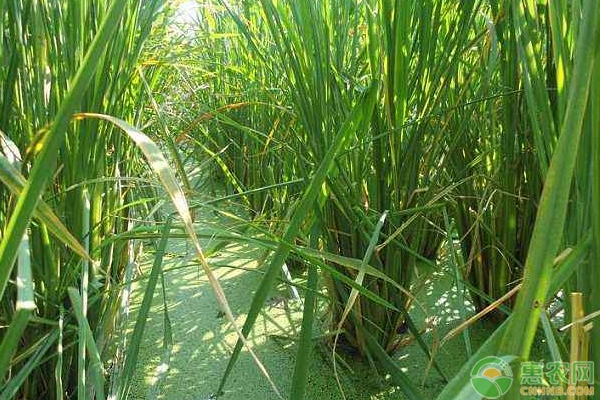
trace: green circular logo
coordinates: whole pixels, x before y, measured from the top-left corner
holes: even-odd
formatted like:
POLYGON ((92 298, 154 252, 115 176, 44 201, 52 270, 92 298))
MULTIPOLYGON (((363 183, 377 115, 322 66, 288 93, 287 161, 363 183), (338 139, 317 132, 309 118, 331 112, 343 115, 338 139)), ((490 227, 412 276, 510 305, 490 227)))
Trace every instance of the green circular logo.
POLYGON ((495 399, 507 393, 511 386, 513 381, 513 375, 509 364, 500 358, 491 356, 480 360, 473 368, 471 372, 471 383, 476 392, 488 399, 495 399))

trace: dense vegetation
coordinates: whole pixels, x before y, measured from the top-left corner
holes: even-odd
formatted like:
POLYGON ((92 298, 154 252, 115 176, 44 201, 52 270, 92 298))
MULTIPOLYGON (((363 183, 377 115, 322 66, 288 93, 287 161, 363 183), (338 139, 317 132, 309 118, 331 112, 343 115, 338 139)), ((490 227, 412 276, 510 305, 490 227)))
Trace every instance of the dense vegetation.
MULTIPOLYGON (((367 362, 383 368, 408 399, 422 399, 417 383, 409 381, 393 358, 405 332, 415 338, 439 374, 445 375, 434 360, 440 343, 427 341, 411 315, 418 291, 430 272, 441 270, 475 306, 476 318, 459 309, 463 323, 452 334, 462 336, 471 361, 452 378, 437 399, 479 399, 469 382, 471 367, 487 354, 511 360, 529 361, 532 344, 541 337, 555 361, 596 361, 596 382, 600 382, 600 328, 571 317, 600 310, 600 8, 595 0, 259 0, 198 0, 197 11, 181 20, 180 3, 161 0, 3 0, 0 11, 0 398, 127 398, 152 297, 162 274, 161 261, 168 238, 188 237, 224 313, 240 336, 217 392, 222 391, 244 345, 268 380, 268 374, 246 340, 274 285, 293 267, 302 278, 303 314, 291 390, 283 394, 273 381, 273 396, 302 400, 311 356, 316 296, 326 296, 329 305, 328 340, 334 352, 355 352, 367 362), (232 241, 248 241, 264 249, 264 276, 252 299, 244 325, 238 328, 207 256, 232 241), (131 336, 125 331, 131 282, 147 277, 143 302, 131 336), (495 322, 498 328, 478 350, 471 347, 468 328, 483 317, 495 322), (209 234, 193 220, 198 209, 215 211, 228 219, 227 226, 211 226, 209 234), (155 263, 144 277, 135 266, 145 247, 154 247, 155 263), (224 187, 225 195, 206 203, 200 194, 224 187), (208 235, 218 242, 205 250, 198 239, 208 235), (564 313, 564 321, 549 314, 549 305, 564 313), (569 299, 572 292, 582 293, 583 305, 569 299), (575 321, 566 333, 555 328, 575 321)), ((165 329, 165 349, 171 339, 165 329)))

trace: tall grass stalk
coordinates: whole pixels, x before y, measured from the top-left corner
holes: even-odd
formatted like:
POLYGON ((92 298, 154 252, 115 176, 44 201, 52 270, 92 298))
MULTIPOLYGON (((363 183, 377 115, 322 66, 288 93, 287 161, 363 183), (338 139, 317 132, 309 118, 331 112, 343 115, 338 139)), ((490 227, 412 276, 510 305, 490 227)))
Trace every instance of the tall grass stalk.
MULTIPOLYGON (((459 328, 470 360, 439 396, 441 400, 478 398, 469 382, 471 366, 484 355, 498 355, 508 362, 528 359, 537 332, 544 333, 552 359, 561 362, 565 340, 545 313, 549 302, 563 307, 568 320, 571 305, 555 293, 581 292, 586 311, 599 309, 600 187, 600 83, 600 13, 594 1, 324 0, 211 0, 198 3, 198 13, 185 23, 177 22, 178 1, 74 0, 39 1, 5 0, 0 5, 0 326, 0 399, 21 398, 129 399, 150 305, 161 277, 164 313, 162 360, 168 364, 174 347, 161 262, 168 239, 189 238, 197 259, 238 339, 218 389, 220 396, 245 346, 278 397, 286 397, 246 340, 275 284, 290 281, 289 270, 306 279, 303 313, 289 398, 302 400, 309 379, 314 329, 325 329, 333 351, 358 354, 372 365, 381 365, 408 399, 424 398, 394 357, 406 334, 412 335, 439 376, 445 377, 430 347, 439 346, 413 317, 419 290, 436 271, 453 279, 462 303, 469 298, 479 312, 519 291, 519 295, 488 314, 501 324, 481 348, 475 348, 468 329, 471 319, 461 303, 459 328), (199 239, 208 236, 219 240, 210 253, 233 240, 263 247, 264 275, 252 299, 244 325, 240 330, 199 239), (131 338, 126 335, 130 292, 139 255, 149 239, 157 239, 155 257, 131 338), (204 207, 233 220, 234 227, 213 226, 210 235, 196 230, 193 210, 204 207), (182 222, 172 221, 162 212, 168 197, 182 222), (319 327, 319 299, 326 299, 328 321, 319 327), (234 205, 235 213, 221 209, 223 204, 234 205), (205 202, 206 191, 216 196, 205 202)), ((600 364, 599 328, 591 329, 590 358, 600 364)), ((147 393, 156 399, 166 372, 157 371, 157 383, 147 393)), ((334 362, 335 379, 343 373, 334 362)))
MULTIPOLYGON (((20 153, 20 165, 3 169, 2 181, 10 190, 0 191, 1 213, 0 271, 1 322, 9 328, 0 333, 3 357, 0 361, 0 397, 5 398, 104 398, 104 367, 114 325, 114 304, 118 303, 119 284, 123 276, 123 247, 102 245, 105 238, 125 229, 122 218, 128 219, 132 214, 127 204, 133 199, 130 192, 122 193, 114 190, 119 171, 125 175, 135 174, 143 165, 133 151, 134 147, 113 131, 92 121, 72 122, 73 114, 82 109, 116 114, 123 118, 139 121, 143 94, 132 81, 140 52, 163 1, 70 1, 45 2, 9 0, 0 4, 0 100, 3 161, 20 153), (17 272, 12 273, 17 258, 17 272)), ((143 206, 135 212, 144 213, 143 206)))

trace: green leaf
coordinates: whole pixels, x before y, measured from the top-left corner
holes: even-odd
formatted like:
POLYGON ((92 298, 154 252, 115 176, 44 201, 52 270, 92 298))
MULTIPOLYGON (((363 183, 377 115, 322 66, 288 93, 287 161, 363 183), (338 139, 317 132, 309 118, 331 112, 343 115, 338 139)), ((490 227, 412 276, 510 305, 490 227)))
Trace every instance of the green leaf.
POLYGON ((215 293, 220 306, 225 315, 236 331, 240 341, 240 350, 242 345, 246 347, 257 366, 270 383, 273 390, 280 397, 279 391, 267 371, 254 352, 242 331, 238 327, 221 285, 209 265, 195 230, 186 198, 182 190, 158 146, 147 136, 142 132, 128 123, 117 118, 101 114, 87 113, 80 113, 78 118, 95 118, 107 121, 122 129, 142 152, 146 158, 149 165, 159 178, 183 222, 185 230, 192 243, 201 266, 206 274, 215 293))
POLYGON ((0 244, 0 298, 2 298, 16 258, 19 244, 33 215, 39 200, 55 169, 59 152, 65 139, 65 135, 71 118, 76 108, 79 104, 100 63, 100 59, 118 26, 126 4, 127 0, 114 0, 111 5, 89 48, 83 61, 70 85, 70 90, 61 105, 49 130, 42 141, 42 148, 34 164, 27 182, 10 218, 4 235, 0 244))
MULTIPOLYGON (((472 369, 479 361, 488 356, 494 356, 498 357, 501 354, 500 349, 501 342, 506 333, 511 320, 516 317, 513 312, 494 332, 480 347, 475 353, 459 371, 435 400, 478 399, 482 398, 474 391, 470 382, 472 369)), ((546 297, 551 298, 561 288, 565 281, 574 275, 579 264, 586 255, 592 240, 588 234, 588 239, 579 244, 563 259, 557 265, 552 276, 552 281, 546 297)))
POLYGON ((19 246, 18 265, 18 270, 16 278, 17 294, 17 299, 14 313, 12 319, 8 328, 4 335, 0 344, 0 377, 5 375, 9 367, 11 359, 15 353, 25 329, 32 314, 36 308, 34 300, 34 290, 32 277, 30 251, 28 234, 25 234, 19 246))
POLYGON ((28 377, 39 365, 46 353, 57 339, 59 332, 55 329, 41 340, 41 346, 39 346, 31 357, 12 379, 7 383, 0 394, 0 400, 10 400, 14 399, 18 391, 18 390, 28 377))
POLYGON ((118 399, 127 399, 135 371, 140 346, 142 342, 144 332, 159 276, 162 274, 162 269, 163 259, 169 236, 171 221, 169 220, 162 226, 162 236, 159 244, 156 250, 154 261, 145 289, 141 305, 139 309, 134 327, 127 349, 124 367, 118 378, 120 383, 118 395, 118 399))
POLYGON ((372 335, 360 325, 359 325, 367 343, 368 348, 377 360, 382 363, 385 369, 391 376, 394 383, 399 386, 402 391, 409 400, 422 400, 423 396, 411 381, 391 357, 386 352, 372 335))
MULTIPOLYGON (((373 84, 360 102, 356 104, 351 114, 341 128, 314 175, 303 195, 289 223, 283 236, 283 243, 293 243, 300 230, 301 225, 315 201, 333 165, 336 156, 343 148, 363 120, 367 120, 372 115, 378 85, 373 84)), ((286 260, 290 252, 290 247, 284 244, 279 244, 256 293, 252 300, 242 332, 246 335, 250 332, 263 306, 283 264, 286 260)), ((238 340, 219 386, 218 393, 222 391, 242 348, 242 344, 238 340)))
POLYGON ((525 264, 523 286, 518 296, 510 326, 505 335, 502 345, 502 353, 518 355, 527 361, 538 326, 539 320, 551 281, 553 260, 559 249, 565 225, 572 179, 575 167, 585 112, 587 105, 593 67, 596 54, 596 44, 600 39, 600 10, 594 2, 584 2, 583 23, 578 36, 573 74, 569 86, 568 104, 558 143, 555 149, 545 181, 535 224, 525 264))
MULTIPOLYGON (((300 400, 304 399, 307 381, 307 377, 312 358, 314 312, 315 314, 316 298, 315 294, 318 289, 318 283, 319 279, 317 267, 313 265, 309 264, 308 269, 307 288, 305 296, 302 322, 297 351, 290 396, 290 400, 300 400)), ((311 231, 311 245, 318 245, 318 222, 315 222, 311 231)))
MULTIPOLYGON (((83 338, 87 352, 90 357, 90 363, 89 367, 91 371, 91 378, 96 397, 101 400, 105 398, 104 391, 105 383, 104 374, 104 370, 100 354, 95 341, 93 333, 90 328, 88 320, 84 314, 83 303, 82 299, 79 293, 76 289, 71 287, 68 290, 69 295, 78 324, 78 330, 79 338, 83 338)), ((86 365, 78 365, 78 369, 86 369, 86 365)), ((82 387, 87 390, 86 386, 82 387)))

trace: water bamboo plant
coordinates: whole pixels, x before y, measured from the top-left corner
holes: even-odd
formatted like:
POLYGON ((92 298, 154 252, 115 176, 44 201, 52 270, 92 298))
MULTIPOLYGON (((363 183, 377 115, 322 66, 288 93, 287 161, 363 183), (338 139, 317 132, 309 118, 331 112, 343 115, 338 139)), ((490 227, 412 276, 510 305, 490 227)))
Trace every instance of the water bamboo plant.
MULTIPOLYGON (((547 308, 563 311, 564 319, 599 310, 600 211, 600 10, 593 0, 404 0, 208 0, 197 3, 193 19, 178 20, 179 0, 57 0, 53 1, 4 0, 0 10, 0 399, 24 398, 128 399, 153 298, 163 280, 163 259, 169 238, 191 238, 195 260, 209 280, 219 306, 239 337, 215 394, 220 396, 245 346, 273 390, 273 397, 301 400, 305 396, 316 329, 324 330, 334 353, 353 354, 372 365, 382 366, 407 399, 424 398, 394 357, 407 335, 412 337, 443 380, 446 374, 436 362, 437 341, 413 319, 419 290, 433 273, 446 275, 477 314, 454 329, 441 345, 461 333, 470 359, 440 394, 438 399, 481 399, 469 382, 471 367, 484 356, 497 355, 508 362, 529 361, 536 336, 542 335, 554 361, 565 361, 570 335, 559 333, 547 308), (276 283, 296 284, 302 294, 302 319, 295 342, 295 364, 288 394, 272 379, 247 339, 276 283), (199 238, 219 239, 212 252, 231 241, 249 242, 264 249, 260 262, 261 281, 253 295, 243 327, 239 329, 223 291, 208 262, 199 238), (500 325, 477 350, 469 340, 469 326, 486 315, 500 325), (230 226, 210 226, 210 234, 197 228, 192 210, 204 207, 235 222, 230 226), (144 281, 143 300, 135 321, 129 321, 129 298, 133 280, 144 281), (152 267, 140 276, 136 263, 144 247, 154 249, 152 267), (326 323, 319 325, 319 299, 327 305, 326 323), (573 305, 568 300, 570 292, 579 292, 573 305), (292 278, 288 266, 299 266, 292 278)), ((163 364, 168 366, 174 343, 163 287, 163 364)), ((590 350, 577 353, 600 364, 600 327, 590 325, 590 350)), ((344 397, 337 355, 333 354, 333 374, 344 397)), ((160 378, 149 391, 149 399, 158 397, 160 378)), ((515 387, 504 398, 519 398, 515 387)), ((460 319, 470 317, 461 303, 460 319)))
MULTIPOLYGON (((9 327, 0 334, 0 346, 3 355, 0 364, 1 398, 62 398, 76 394, 79 399, 104 396, 104 375, 97 362, 110 352, 121 282, 128 263, 127 246, 104 244, 107 237, 127 229, 129 218, 147 207, 133 206, 134 194, 120 178, 135 175, 143 165, 132 144, 108 126, 91 120, 72 121, 73 114, 82 110, 113 114, 138 122, 142 119, 140 104, 145 101, 141 86, 132 83, 140 53, 162 2, 77 1, 42 2, 11 0, 0 4, 0 51, 2 156, 1 231, 0 258, 2 262, 0 281, 2 325, 9 327), (77 288, 80 310, 71 309, 68 290, 71 286, 77 288), (15 258, 19 267, 11 273, 15 258)), ((151 187, 144 195, 157 196, 151 187)))

